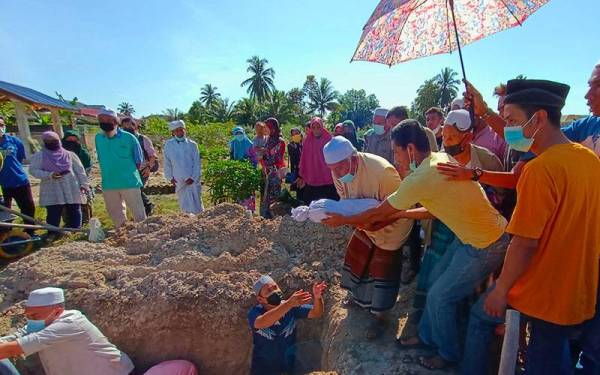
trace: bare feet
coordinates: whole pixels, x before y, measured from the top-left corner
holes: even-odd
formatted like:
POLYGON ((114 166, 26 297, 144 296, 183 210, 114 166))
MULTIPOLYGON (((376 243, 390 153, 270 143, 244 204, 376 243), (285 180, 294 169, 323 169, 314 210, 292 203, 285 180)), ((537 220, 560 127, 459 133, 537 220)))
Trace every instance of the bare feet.
POLYGON ((437 355, 436 356, 428 357, 420 357, 419 360, 419 365, 427 369, 432 370, 438 370, 443 369, 449 366, 452 363, 445 360, 441 357, 437 355))

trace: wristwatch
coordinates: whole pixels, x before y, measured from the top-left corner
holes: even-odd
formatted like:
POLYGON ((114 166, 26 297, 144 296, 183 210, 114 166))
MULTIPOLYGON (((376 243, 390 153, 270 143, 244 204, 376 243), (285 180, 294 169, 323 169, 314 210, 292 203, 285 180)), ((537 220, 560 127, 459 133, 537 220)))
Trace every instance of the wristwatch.
POLYGON ((479 181, 481 177, 483 174, 483 170, 480 168, 474 168, 472 171, 473 175, 472 180, 475 181, 479 181))

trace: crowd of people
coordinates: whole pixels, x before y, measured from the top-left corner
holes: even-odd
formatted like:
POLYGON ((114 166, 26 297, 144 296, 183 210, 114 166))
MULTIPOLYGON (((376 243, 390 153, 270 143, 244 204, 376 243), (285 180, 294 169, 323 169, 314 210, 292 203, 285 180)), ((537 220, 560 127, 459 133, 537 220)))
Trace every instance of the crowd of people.
MULTIPOLYGON (((311 120, 303 131, 293 128, 288 151, 292 187, 298 191, 298 197, 307 204, 316 199, 375 199, 382 202, 379 206, 350 217, 330 212, 323 223, 333 227, 348 225, 355 228, 343 261, 341 286, 349 291, 347 304, 370 311, 374 319, 365 329, 365 340, 377 338, 390 326, 390 311, 396 303, 400 286, 416 277, 415 311, 397 342, 398 350, 420 349, 419 365, 434 370, 460 366, 462 374, 484 374, 490 370, 492 337, 502 331, 507 308, 521 312, 519 361, 526 374, 600 374, 600 316, 598 307, 600 252, 600 222, 597 217, 600 204, 600 62, 593 69, 585 98, 592 114, 561 127, 561 112, 570 89, 568 85, 546 80, 514 79, 498 86, 493 93, 498 97, 497 112, 489 107, 478 90, 469 82, 463 99, 455 100, 448 112, 436 107, 425 112, 426 125, 409 118, 405 108, 375 109, 372 129, 361 143, 343 122, 332 127, 333 138, 318 117, 311 120), (407 248, 411 259, 409 270, 402 267, 402 248, 407 248), (468 316, 461 316, 466 307, 470 309, 468 316)), ((265 276, 256 283, 257 307, 249 313, 249 324, 254 333, 253 374, 287 373, 293 371, 293 343, 289 339, 294 319, 310 317, 311 305, 295 310, 312 299, 317 302, 323 293, 296 291, 287 301, 275 282, 265 276)), ((276 130, 278 152, 281 156, 282 140, 276 130)))
MULTIPOLYGON (((406 106, 374 110, 373 126, 362 139, 351 120, 327 128, 322 118, 314 117, 302 127, 291 128, 287 145, 276 118, 256 123, 253 141, 242 126, 233 128, 229 157, 247 161, 264 172, 264 188, 261 200, 261 215, 271 218, 270 208, 287 182, 299 201, 309 204, 320 199, 376 199, 380 205, 351 217, 329 212, 323 224, 333 227, 347 225, 355 228, 341 264, 341 286, 348 290, 348 307, 369 310, 373 318, 364 331, 366 341, 376 339, 389 329, 395 330, 390 313, 398 298, 400 286, 416 279, 415 312, 397 343, 398 350, 423 350, 418 364, 432 370, 460 366, 463 374, 486 374, 490 367, 490 343, 504 322, 507 308, 522 313, 520 356, 526 374, 600 374, 600 316, 598 308, 600 253, 600 72, 600 62, 593 69, 585 98, 592 114, 561 128, 561 113, 570 89, 568 85, 546 80, 514 79, 498 86, 494 92, 498 99, 497 112, 489 107, 478 90, 468 81, 464 98, 453 101, 449 109, 431 108, 425 112, 426 124, 410 119, 406 106), (409 267, 403 268, 403 249, 409 253, 409 267)), ((27 327, 0 343, 0 359, 39 352, 47 374, 72 374, 76 366, 89 366, 86 374, 127 374, 134 368, 127 356, 114 347, 80 312, 64 309, 64 296, 59 288, 32 291, 26 305, 27 327)), ((157 155, 149 139, 140 135, 134 119, 121 120, 113 111, 103 111, 98 117, 102 132, 95 137, 106 207, 116 227, 124 225, 126 205, 137 222, 144 219, 154 208, 142 192, 149 173, 157 168, 157 155)), ((327 285, 317 281, 310 292, 298 289, 287 297, 274 279, 263 274, 253 287, 257 304, 247 314, 253 338, 251 374, 282 374, 294 371, 296 320, 320 318, 326 311, 323 298, 327 285)), ((57 225, 64 215, 67 226, 81 226, 85 193, 89 190, 90 157, 76 134, 67 133, 62 140, 53 132, 43 133, 43 150, 32 156, 29 173, 41 180, 40 204, 48 209, 48 221, 57 225)), ((197 144, 188 138, 184 121, 173 121, 169 125, 172 137, 164 144, 164 177, 174 185, 182 212, 194 214, 201 212, 201 163, 197 144)), ((22 211, 32 213, 34 208, 29 180, 21 164, 25 156, 22 142, 6 133, 2 122, 0 146, 5 159, 0 181, 7 205, 14 198, 22 211)))

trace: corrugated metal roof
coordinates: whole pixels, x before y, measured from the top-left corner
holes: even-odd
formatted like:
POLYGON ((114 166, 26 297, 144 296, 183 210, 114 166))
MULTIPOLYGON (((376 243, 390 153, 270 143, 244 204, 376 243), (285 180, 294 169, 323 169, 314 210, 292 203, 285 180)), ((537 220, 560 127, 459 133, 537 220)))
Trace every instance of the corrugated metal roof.
POLYGON ((0 94, 4 94, 10 97, 14 97, 29 104, 35 104, 43 107, 44 106, 58 108, 73 111, 78 111, 78 109, 70 104, 32 89, 7 82, 3 81, 0 81, 0 94))

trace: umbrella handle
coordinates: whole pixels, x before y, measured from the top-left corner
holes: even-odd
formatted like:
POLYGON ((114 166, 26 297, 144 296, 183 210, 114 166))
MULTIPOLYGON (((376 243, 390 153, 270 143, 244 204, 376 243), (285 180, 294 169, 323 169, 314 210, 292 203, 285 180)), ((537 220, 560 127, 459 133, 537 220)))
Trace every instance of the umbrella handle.
POLYGON ((448 0, 450 6, 454 29, 456 41, 458 49, 461 66, 462 74, 463 74, 463 78, 466 82, 466 75, 465 71, 464 64, 461 47, 456 21, 454 7, 454 0, 448 0))

